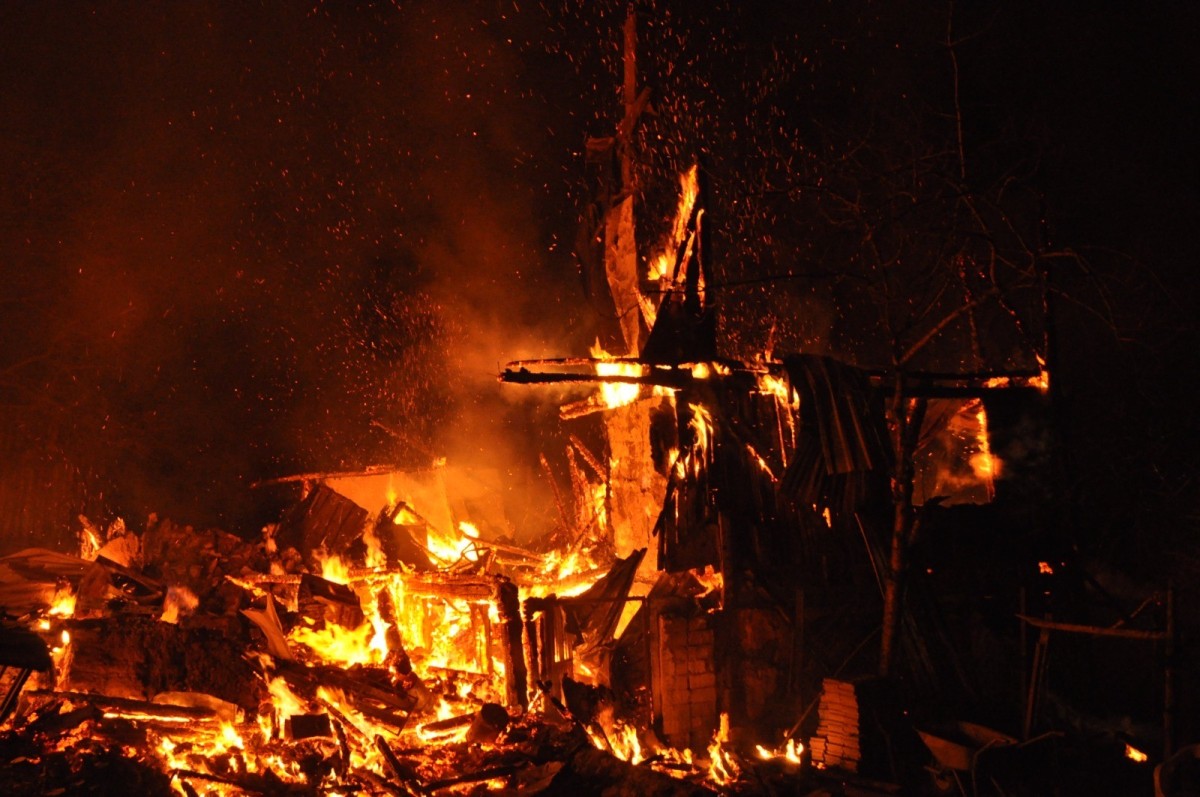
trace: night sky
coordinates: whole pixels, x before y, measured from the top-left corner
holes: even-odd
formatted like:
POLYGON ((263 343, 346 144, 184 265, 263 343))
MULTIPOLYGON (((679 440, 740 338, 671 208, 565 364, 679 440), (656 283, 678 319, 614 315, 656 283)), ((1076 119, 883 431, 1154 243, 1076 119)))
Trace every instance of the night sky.
MULTIPOLYGON (((619 117, 619 35, 624 3, 454 2, 3 3, 0 14, 0 438, 10 462, 38 455, 65 459, 86 475, 93 505, 137 519, 152 511, 252 532, 263 510, 247 484, 273 475, 385 463, 424 465, 437 456, 521 473, 533 462, 555 408, 545 395, 497 386, 496 370, 514 357, 578 354, 603 330, 573 254, 589 189, 582 156, 586 135, 609 135, 619 117)), ((1197 430, 1188 376, 1196 365, 1194 230, 1199 217, 1194 3, 1162 3, 1149 8, 1092 3, 642 2, 640 74, 655 94, 640 134, 639 234, 649 243, 665 234, 679 171, 701 156, 707 172, 725 346, 729 352, 816 350, 878 365, 878 334, 838 280, 864 247, 814 199, 813 186, 893 185, 871 175, 905 173, 905 157, 939 165, 957 145, 949 35, 955 44, 967 182, 981 191, 1011 186, 1018 226, 1082 257, 1058 272, 1068 497, 1082 508, 1073 521, 1100 550, 1119 556, 1123 539, 1160 539, 1171 552, 1197 518, 1197 430)), ((899 223, 919 253, 946 232, 931 212, 899 223)))

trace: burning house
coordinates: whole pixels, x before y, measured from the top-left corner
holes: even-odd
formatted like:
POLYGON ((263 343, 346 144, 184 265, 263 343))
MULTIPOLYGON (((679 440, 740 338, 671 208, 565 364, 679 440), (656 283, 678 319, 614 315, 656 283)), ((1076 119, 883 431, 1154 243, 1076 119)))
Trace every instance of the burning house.
MULTIPOLYGON (((439 464, 424 470, 379 469, 284 478, 263 487, 294 491, 292 507, 254 543, 152 519, 144 532, 84 525, 79 557, 32 549, 2 559, 7 614, 33 618, 42 636, 13 629, 3 655, 10 670, 4 720, 76 752, 88 735, 122 742, 160 762, 168 783, 188 794, 343 789, 421 794, 491 782, 519 787, 530 779, 615 778, 671 793, 736 786, 747 763, 731 751, 755 746, 784 775, 812 766, 897 778, 881 739, 912 736, 887 689, 874 681, 840 681, 829 664, 863 616, 852 611, 832 633, 822 619, 876 589, 887 566, 888 482, 897 468, 879 376, 815 355, 742 363, 718 356, 706 283, 701 180, 695 167, 686 174, 671 246, 649 292, 610 262, 613 301, 630 290, 639 324, 621 325, 629 355, 513 362, 500 375, 507 383, 584 383, 597 392, 560 408, 568 436, 569 485, 558 491, 559 533, 536 550, 513 542, 495 475, 439 464), (579 742, 645 768, 593 773, 577 758, 579 742), (517 751, 534 742, 558 751, 547 764, 517 751), (685 780, 653 781, 655 763, 685 780)), ((912 421, 923 428, 901 452, 923 497, 989 488, 992 471, 983 410, 976 398, 912 421), (923 468, 917 450, 939 438, 976 478, 947 475, 945 451, 923 468), (965 425, 946 443, 946 423, 965 425)), ((1035 387, 1040 375, 1013 375, 1035 387)))
MULTIPOLYGON (((1056 357, 1049 317, 1024 329, 1023 318, 1050 313, 1048 269, 1034 256, 1007 271, 997 250, 1016 247, 987 209, 972 208, 972 227, 913 324, 890 339, 890 365, 867 367, 818 351, 731 350, 721 329, 712 199, 704 157, 683 167, 673 211, 654 247, 639 236, 637 132, 656 108, 636 69, 636 18, 631 8, 624 25, 622 116, 611 136, 588 138, 584 150, 590 194, 575 255, 599 317, 592 350, 513 360, 499 368, 502 387, 557 411, 553 439, 565 445, 540 457, 549 524, 522 525, 507 505, 515 488, 501 470, 432 456, 420 467, 394 465, 305 473, 261 480, 252 487, 287 506, 255 539, 151 516, 141 528, 78 518, 78 548, 68 553, 37 544, 0 557, 0 744, 13 793, 83 792, 112 773, 122 794, 806 794, 985 793, 975 782, 986 752, 1018 753, 1048 738, 1046 714, 1064 703, 1047 682, 1050 634, 1150 642, 1163 648, 1164 748, 1172 751, 1174 592, 1153 595, 1111 625, 1057 620, 1047 579, 1062 565, 1048 558, 998 610, 1020 635, 1014 677, 977 665, 1001 645, 959 593, 931 594, 936 558, 920 552, 940 511, 992 502, 1011 449, 1002 447, 1005 416, 1043 410, 1056 357), (960 696, 1011 688, 993 702, 1019 704, 1021 739, 967 721, 937 728, 910 710, 914 698, 957 708, 960 696), (961 325, 968 353, 929 353, 961 325)), ((12 492, 29 503, 40 482, 82 479, 31 456, 12 492)), ((908 277, 897 257, 880 266, 885 286, 908 277)), ((1146 760, 1130 723, 1125 756, 1146 760)), ((895 247, 910 261, 927 253, 905 240, 895 247)), ((920 304, 885 295, 883 326, 895 321, 889 303, 920 304)))

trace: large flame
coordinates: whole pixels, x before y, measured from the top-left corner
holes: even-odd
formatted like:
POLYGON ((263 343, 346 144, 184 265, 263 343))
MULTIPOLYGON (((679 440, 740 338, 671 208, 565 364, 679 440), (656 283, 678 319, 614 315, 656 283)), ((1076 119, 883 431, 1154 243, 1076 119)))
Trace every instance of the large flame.
MULTIPOLYGON (((591 356, 600 361, 595 364, 597 376, 614 376, 637 377, 643 375, 640 364, 611 362, 612 357, 597 341, 591 348, 591 356)), ((636 401, 641 393, 641 385, 618 382, 601 382, 600 387, 601 397, 605 407, 610 409, 628 405, 636 401)))
MULTIPOLYGON (((648 280, 658 283, 659 293, 657 301, 643 297, 642 305, 644 314, 649 325, 653 327, 659 303, 666 292, 678 289, 676 282, 679 276, 675 272, 677 255, 688 235, 688 222, 692 215, 699 193, 699 182, 698 167, 694 165, 680 175, 680 194, 670 232, 668 237, 661 246, 648 260, 648 280)), ((684 263, 686 260, 689 249, 685 250, 684 263)))
POLYGON ((427 532, 426 546, 430 553, 446 565, 451 566, 461 562, 476 562, 479 558, 479 552, 476 543, 480 536, 478 528, 470 522, 462 521, 458 523, 458 533, 441 533, 430 527, 427 532))

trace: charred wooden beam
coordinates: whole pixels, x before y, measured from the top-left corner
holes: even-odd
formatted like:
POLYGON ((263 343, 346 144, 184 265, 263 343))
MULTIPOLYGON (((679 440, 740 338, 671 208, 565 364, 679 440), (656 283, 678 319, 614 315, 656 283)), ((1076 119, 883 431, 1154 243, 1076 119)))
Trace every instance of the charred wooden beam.
POLYGON ((1043 393, 1041 389, 1035 386, 1016 385, 1006 386, 986 386, 980 385, 964 386, 942 385, 919 385, 905 387, 903 396, 910 398, 982 398, 989 395, 1011 395, 1016 391, 1027 393, 1031 395, 1043 393))
POLYGON ((399 465, 381 464, 366 467, 360 470, 344 471, 330 471, 295 474, 256 481, 250 484, 250 488, 299 483, 312 483, 332 479, 392 473, 403 470, 399 465))
POLYGON ((285 735, 292 740, 299 740, 316 737, 329 737, 333 735, 331 722, 328 714, 300 714, 287 717, 285 723, 285 735))
POLYGON ((410 790, 390 781, 375 773, 368 770, 359 770, 356 774, 356 778, 366 782, 379 791, 401 797, 417 797, 417 794, 410 790))
POLYGON ((473 717, 466 735, 466 742, 489 744, 495 741, 503 731, 507 729, 510 719, 507 711, 497 703, 485 703, 473 717))
POLYGON ((52 697, 80 704, 88 704, 107 712, 135 718, 142 717, 164 720, 185 720, 208 719, 217 717, 218 713, 215 709, 201 706, 180 706, 99 694, 67 691, 31 690, 30 694, 35 697, 52 697))
POLYGON ((426 787, 431 792, 459 785, 482 782, 513 775, 521 768, 516 765, 507 765, 491 767, 470 773, 429 782, 426 787))
MULTIPOLYGON (((511 361, 500 375, 500 382, 517 384, 597 383, 632 384, 684 389, 698 381, 689 365, 669 366, 636 358, 615 358, 608 360, 577 358, 511 361), (643 365, 649 372, 641 375, 602 375, 594 373, 580 373, 536 371, 529 367, 565 367, 594 366, 603 363, 643 365)), ((949 372, 905 372, 905 395, 912 397, 977 397, 991 393, 1015 390, 1042 390, 1039 386, 1021 383, 1042 376, 1041 370, 1033 369, 1013 369, 955 373, 949 372), (997 379, 1010 379, 1016 383, 990 386, 985 383, 997 379)), ((723 362, 734 375, 754 377, 769 372, 770 368, 748 367, 743 364, 723 362)), ((890 384, 890 371, 866 370, 874 385, 890 384)))
POLYGON ((92 563, 79 557, 39 548, 28 548, 1 558, 0 562, 31 581, 40 581, 52 583, 61 579, 77 584, 92 563))
POLYGON ((362 624, 364 617, 359 598, 352 588, 309 574, 304 574, 301 578, 298 594, 298 604, 300 613, 311 618, 331 622, 346 628, 355 628, 362 624))
POLYGON ((343 670, 332 667, 309 667, 296 662, 277 662, 280 672, 291 686, 313 695, 319 686, 324 685, 340 688, 355 701, 356 708, 363 713, 386 722, 394 727, 403 728, 409 714, 419 705, 415 695, 397 691, 391 691, 365 681, 343 670))
MULTIPOLYGON (((33 670, 29 668, 24 668, 19 670, 11 682, 8 690, 0 703, 0 724, 4 723, 15 708, 20 694, 33 670)), ((1 675, 5 668, 0 668, 1 675)))
POLYGON ((414 531, 423 534, 429 523, 404 502, 400 501, 390 508, 383 511, 376 522, 374 532, 390 565, 395 566, 401 564, 409 566, 419 571, 430 571, 435 569, 429 551, 422 545, 418 543, 414 531), (401 523, 402 514, 411 514, 418 520, 417 524, 401 523))
POLYGON ((37 717, 28 727, 31 732, 51 736, 69 731, 90 720, 99 722, 103 717, 103 713, 96 705, 88 704, 67 712, 61 712, 62 700, 53 702, 51 709, 40 713, 37 717))
POLYGON ((421 780, 415 769, 401 761, 393 751, 383 735, 375 735, 374 740, 375 746, 382 757, 388 770, 393 777, 400 781, 401 787, 406 794, 427 794, 430 790, 421 780))
POLYGON ((1124 628, 1099 627, 1080 624, 1067 623, 1017 614, 1017 617, 1024 622, 1039 629, 1059 631, 1074 633, 1097 637, 1111 637, 1137 640, 1160 641, 1165 641, 1169 636, 1166 631, 1143 630, 1124 628))
POLYGON ((177 768, 169 771, 170 777, 182 780, 198 780, 206 782, 232 786, 243 792, 250 794, 265 795, 274 791, 265 784, 260 786, 251 784, 248 780, 242 780, 191 770, 177 768))
POLYGON ((299 503, 289 509, 282 518, 276 536, 280 546, 293 546, 307 559, 314 550, 321 548, 331 553, 340 553, 361 536, 368 517, 368 511, 324 484, 320 484, 299 503))
POLYGON ((495 576, 477 576, 438 572, 407 574, 403 580, 407 595, 422 597, 465 600, 469 602, 497 602, 500 578, 495 576))
POLYGON ((471 725, 475 717, 474 712, 444 719, 432 721, 421 726, 417 731, 424 736, 441 736, 456 733, 471 725))
POLYGON ((160 597, 165 593, 166 587, 162 582, 148 577, 119 563, 100 555, 93 561, 110 572, 112 580, 117 586, 132 590, 147 597, 160 597))
POLYGON ((696 381, 690 370, 657 370, 651 374, 638 376, 558 373, 544 373, 533 372, 523 367, 515 370, 507 369, 500 374, 500 382, 515 384, 597 383, 647 385, 679 389, 686 388, 696 381))
POLYGON ((555 778, 550 790, 555 793, 570 793, 569 789, 582 783, 588 783, 588 790, 597 793, 607 791, 609 787, 631 794, 653 794, 662 797, 697 797, 715 794, 710 789, 642 767, 632 765, 596 748, 588 746, 579 750, 555 778))
POLYGON ((499 612, 504 629, 502 640, 505 670, 506 692, 506 701, 510 705, 528 706, 527 672, 523 648, 523 630, 518 586, 506 580, 499 585, 497 592, 499 612))

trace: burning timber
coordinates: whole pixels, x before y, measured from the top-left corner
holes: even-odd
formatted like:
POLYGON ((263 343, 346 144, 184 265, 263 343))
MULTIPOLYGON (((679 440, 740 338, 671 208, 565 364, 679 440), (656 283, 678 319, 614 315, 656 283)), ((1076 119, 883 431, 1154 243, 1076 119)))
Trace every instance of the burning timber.
MULTIPOLYGON (((547 593, 540 574, 488 572, 496 561, 462 553, 435 553, 428 536, 410 540, 426 554, 427 570, 402 565, 406 551, 390 562, 370 523, 341 543, 365 550, 357 565, 318 548, 306 562, 295 548, 278 549, 273 534, 258 545, 153 519, 141 535, 116 524, 104 532, 85 522, 81 556, 29 549, 0 560, 6 621, 0 635, 0 662, 4 667, 5 776, 26 794, 76 789, 107 771, 123 772, 122 793, 247 794, 308 793, 427 794, 482 788, 553 794, 588 784, 620 783, 641 793, 701 794, 711 786, 706 761, 647 744, 646 755, 632 756, 627 728, 590 706, 569 710, 552 693, 540 656, 533 656, 533 685, 527 677, 525 637, 556 639, 538 628, 571 600, 547 593)), ((618 605, 637 562, 599 577, 605 598, 618 605)), ((555 558, 523 551, 523 567, 553 565, 555 558)), ((417 516, 400 517, 394 503, 378 516, 394 527, 417 516)), ((552 650, 569 649, 576 636, 561 629, 552 650)))

